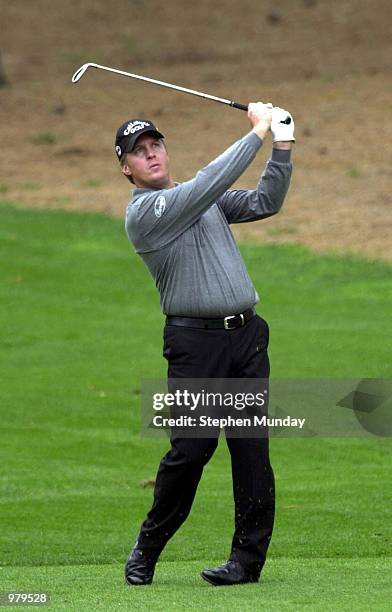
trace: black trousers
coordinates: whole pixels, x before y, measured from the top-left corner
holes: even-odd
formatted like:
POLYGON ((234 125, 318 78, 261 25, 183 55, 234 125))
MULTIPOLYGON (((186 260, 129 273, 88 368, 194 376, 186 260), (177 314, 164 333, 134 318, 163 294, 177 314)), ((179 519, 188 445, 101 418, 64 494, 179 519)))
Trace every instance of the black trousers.
MULTIPOLYGON (((265 320, 256 315, 243 327, 232 330, 208 330, 165 325, 163 356, 168 360, 168 378, 269 378, 269 362, 267 350, 269 334, 268 326, 265 320)), ((274 477, 269 458, 268 437, 258 438, 245 438, 225 437, 231 456, 233 491, 235 507, 235 529, 231 548, 230 559, 236 559, 252 571, 259 572, 264 564, 273 528, 275 502, 274 477)), ((218 438, 185 438, 172 435, 170 451, 161 459, 156 479, 153 505, 141 527, 137 545, 154 555, 158 555, 189 514, 204 467, 212 456, 218 444, 218 438)))

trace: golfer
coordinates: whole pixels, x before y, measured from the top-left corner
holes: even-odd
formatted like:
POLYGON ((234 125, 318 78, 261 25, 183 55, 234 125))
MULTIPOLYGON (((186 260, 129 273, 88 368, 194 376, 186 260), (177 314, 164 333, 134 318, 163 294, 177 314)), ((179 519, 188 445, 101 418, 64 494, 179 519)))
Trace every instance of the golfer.
MULTIPOLYGON (((294 123, 290 114, 282 109, 258 102, 249 104, 248 116, 252 129, 188 181, 179 184, 173 181, 164 136, 148 119, 135 119, 125 122, 117 131, 115 149, 123 173, 135 186, 126 214, 126 230, 128 237, 147 266, 159 290, 162 311, 166 316, 163 353, 168 362, 168 379, 269 378, 268 325, 253 309, 259 298, 250 279, 230 228, 230 224, 260 220, 276 214, 282 205, 289 186, 291 171, 290 151, 294 137, 294 123), (229 189, 255 158, 270 131, 273 142, 272 154, 256 188, 252 190, 233 190, 229 189)), ((226 437, 231 458, 235 512, 235 528, 228 560, 220 566, 202 571, 201 576, 213 585, 232 585, 258 581, 265 560, 273 529, 275 498, 273 473, 269 458, 268 438, 226 437)), ((160 463, 156 479, 153 504, 144 521, 125 567, 125 580, 130 585, 146 585, 152 582, 156 563, 162 550, 189 514, 203 469, 217 447, 219 437, 201 438, 182 437, 177 431, 171 437, 171 447, 160 463)), ((214 516, 207 516, 206 520, 213 522, 214 516)))

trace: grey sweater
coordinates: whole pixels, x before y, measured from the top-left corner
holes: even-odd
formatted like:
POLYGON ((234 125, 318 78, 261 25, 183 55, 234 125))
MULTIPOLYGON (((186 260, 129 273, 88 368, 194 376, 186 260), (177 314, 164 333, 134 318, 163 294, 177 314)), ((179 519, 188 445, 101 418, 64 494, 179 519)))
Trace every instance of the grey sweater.
POLYGON ((288 160, 284 162, 269 160, 262 176, 255 190, 228 190, 231 186, 252 162, 263 141, 251 131, 196 174, 193 179, 168 189, 135 189, 127 209, 125 225, 128 237, 152 274, 160 294, 162 311, 167 315, 202 317, 222 317, 242 312, 256 303, 259 297, 249 277, 229 225, 266 218, 277 213, 281 207, 289 186, 291 171, 288 152, 275 152, 288 154, 276 158, 288 160))

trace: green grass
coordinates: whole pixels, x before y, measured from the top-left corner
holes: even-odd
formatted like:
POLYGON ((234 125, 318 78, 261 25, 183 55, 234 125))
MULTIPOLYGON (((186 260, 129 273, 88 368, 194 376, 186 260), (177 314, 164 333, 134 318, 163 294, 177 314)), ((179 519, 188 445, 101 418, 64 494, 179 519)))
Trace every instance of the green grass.
POLYGON ((96 188, 101 186, 102 185, 102 181, 98 179, 92 178, 90 178, 83 183, 83 186, 89 188, 96 188))
MULTIPOLYGON (((40 588, 51 592, 53 609, 112 610, 122 608, 164 610, 218 610, 228 608, 283 610, 384 610, 389 603, 387 564, 390 550, 390 440, 378 438, 358 439, 272 439, 271 450, 277 483, 277 518, 269 558, 260 584, 217 590, 199 580, 199 570, 227 558, 232 532, 232 506, 229 458, 223 441, 205 470, 190 518, 163 552, 152 588, 130 589, 122 585, 122 565, 151 502, 152 490, 142 486, 143 481, 154 477, 159 459, 168 448, 165 440, 139 438, 139 394, 141 379, 165 377, 166 365, 161 355, 163 319, 153 281, 125 237, 122 221, 95 215, 17 209, 4 201, 0 208, 1 281, 1 466, 0 590, 40 588)), ((299 246, 245 246, 241 248, 251 275, 263 300, 257 309, 270 322, 272 372, 274 377, 391 377, 390 346, 391 267, 381 262, 314 254, 299 246)))
POLYGON ((362 173, 360 169, 356 167, 351 167, 347 172, 348 176, 349 176, 352 178, 358 178, 362 176, 362 173))
POLYGON ((45 132, 36 133, 30 137, 30 140, 33 144, 38 145, 50 145, 55 144, 58 140, 58 138, 54 133, 49 131, 45 131, 45 132))
POLYGON ((40 190, 43 186, 42 184, 34 181, 27 181, 20 184, 19 188, 28 191, 35 191, 40 190))
MULTIPOLYGON (((213 588, 199 578, 199 573, 203 565, 200 561, 158 563, 153 586, 132 588, 125 586, 122 580, 122 564, 55 567, 24 568, 22 584, 29 588, 51 591, 52 607, 57 610, 153 610, 157 612, 180 611, 184 612, 206 610, 210 611, 243 610, 250 612, 263 609, 289 612, 307 610, 311 611, 362 610, 390 610, 388 573, 390 569, 387 559, 359 559, 339 560, 322 558, 313 560, 273 559, 266 563, 261 583, 227 588, 213 588)), ((20 588, 20 570, 13 568, 7 571, 7 589, 20 588)))

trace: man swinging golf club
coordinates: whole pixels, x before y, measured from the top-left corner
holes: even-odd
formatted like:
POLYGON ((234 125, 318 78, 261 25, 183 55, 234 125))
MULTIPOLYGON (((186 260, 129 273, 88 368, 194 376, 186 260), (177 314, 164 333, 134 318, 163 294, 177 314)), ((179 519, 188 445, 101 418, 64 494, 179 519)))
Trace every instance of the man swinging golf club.
MULTIPOLYGON (((163 353, 168 362, 168 379, 269 378, 268 325, 253 309, 259 298, 247 272, 229 225, 267 218, 277 213, 282 205, 289 186, 291 171, 290 151, 294 137, 294 123, 288 111, 258 102, 249 104, 248 115, 252 129, 188 181, 179 184, 173 181, 163 134, 147 119, 135 119, 125 122, 117 131, 115 149, 123 173, 135 186, 126 214, 126 230, 129 238, 151 273, 160 292, 161 308, 166 317, 163 353), (270 131, 273 142, 272 153, 257 187, 251 190, 233 190, 229 189, 252 162, 270 131)), ((275 500, 273 471, 269 459, 268 436, 260 438, 226 438, 231 457, 235 514, 235 528, 228 561, 217 567, 202 571, 201 576, 212 585, 232 585, 258 581, 265 560, 273 529, 275 500)), ((189 514, 203 469, 217 448, 218 438, 188 438, 172 432, 170 449, 160 462, 155 486, 153 505, 142 524, 135 544, 125 565, 125 580, 130 585, 146 585, 152 582, 156 563, 162 550, 189 514)), ((213 515, 205 518, 213 523, 213 515)))

